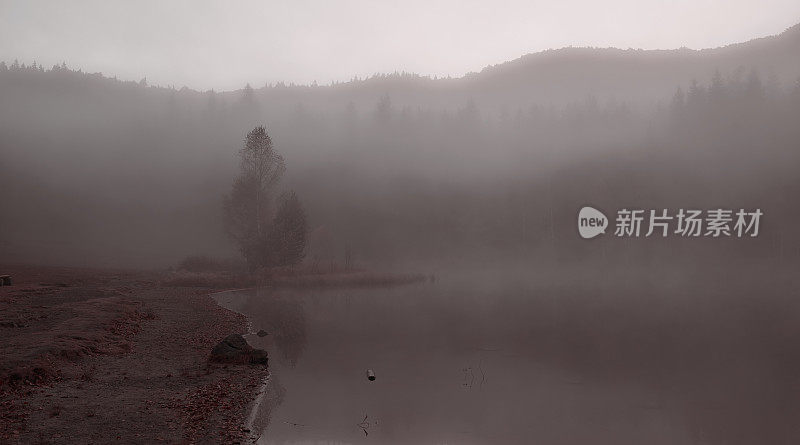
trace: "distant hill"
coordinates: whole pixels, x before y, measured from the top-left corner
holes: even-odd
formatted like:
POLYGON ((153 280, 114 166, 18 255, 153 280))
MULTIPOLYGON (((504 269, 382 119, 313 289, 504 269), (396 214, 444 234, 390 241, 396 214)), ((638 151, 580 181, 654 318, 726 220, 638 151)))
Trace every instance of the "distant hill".
MULTIPOLYGON (((705 84, 718 69, 725 78, 746 78, 751 70, 756 70, 767 87, 792 88, 800 77, 800 23, 776 35, 711 49, 694 50, 686 48, 663 50, 571 47, 534 53, 457 78, 433 78, 406 73, 383 74, 331 85, 271 85, 254 87, 254 97, 268 116, 278 116, 302 106, 305 111, 340 112, 350 105, 360 111, 373 110, 381 97, 388 95, 395 109, 460 109, 471 101, 481 110, 495 112, 526 110, 533 106, 558 108, 571 103, 581 102, 590 96, 602 103, 611 101, 636 106, 652 106, 670 97, 678 86, 688 87, 693 79, 705 84)), ((191 108, 203 108, 207 105, 206 93, 189 89, 148 88, 152 97, 160 95, 153 90, 163 91, 162 97, 177 97, 191 108)), ((80 86, 88 92, 95 85, 97 91, 109 92, 115 85, 129 88, 146 88, 136 82, 123 82, 96 74, 80 73, 84 78, 80 86)), ((243 93, 241 89, 217 94, 218 105, 231 104, 240 99, 243 93)), ((46 82, 48 87, 57 87, 64 81, 46 82)), ((0 82, 0 89, 10 84, 0 82)), ((36 83, 28 78, 28 85, 36 83)))
POLYGON ((485 68, 480 73, 463 78, 464 90, 474 92, 476 98, 498 105, 504 102, 560 102, 579 99, 588 94, 625 101, 657 100, 670 96, 678 85, 687 85, 694 79, 704 83, 717 68, 725 75, 735 75, 736 70, 743 70, 745 76, 750 69, 757 69, 765 80, 773 75, 780 83, 793 84, 800 74, 800 23, 777 35, 712 49, 694 50, 684 48, 672 50, 643 50, 607 48, 565 48, 526 55, 516 60, 485 68))
POLYGON ((432 79, 411 74, 386 75, 329 86, 309 87, 293 87, 275 86, 258 90, 268 103, 283 106, 299 103, 316 108, 340 108, 350 101, 361 107, 374 106, 380 96, 388 94, 396 107, 462 108, 470 98, 482 109, 526 109, 532 105, 557 106, 584 100, 589 94, 601 101, 612 100, 632 104, 651 105, 673 94, 677 86, 688 86, 694 78, 704 84, 718 68, 724 76, 747 76, 751 69, 757 70, 765 83, 773 82, 784 87, 793 86, 800 75, 800 23, 777 35, 712 49, 694 50, 685 48, 670 50, 646 50, 606 48, 564 48, 525 55, 515 60, 485 68, 478 73, 472 73, 460 78, 432 79))

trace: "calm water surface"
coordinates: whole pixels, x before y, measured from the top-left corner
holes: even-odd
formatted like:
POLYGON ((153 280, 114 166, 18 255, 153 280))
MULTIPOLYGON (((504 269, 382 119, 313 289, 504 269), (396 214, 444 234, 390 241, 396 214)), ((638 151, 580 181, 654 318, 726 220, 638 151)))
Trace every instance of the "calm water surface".
POLYGON ((528 285, 476 285, 438 283, 379 289, 297 290, 293 291, 259 290, 218 294, 221 304, 249 315, 255 330, 264 329, 271 334, 262 342, 270 351, 269 402, 262 407, 258 427, 264 429, 259 444, 366 443, 446 444, 542 443, 551 444, 623 444, 736 443, 764 437, 768 429, 777 439, 789 437, 780 417, 794 415, 776 404, 782 398, 768 393, 771 384, 754 384, 752 380, 773 375, 755 361, 732 370, 730 359, 749 352, 725 349, 726 341, 717 342, 715 332, 681 336, 679 304, 670 299, 618 298, 600 288, 590 298, 576 286, 545 291, 528 285), (721 351, 722 359, 708 358, 709 350, 721 351), (375 372, 375 381, 367 380, 368 368, 375 372))

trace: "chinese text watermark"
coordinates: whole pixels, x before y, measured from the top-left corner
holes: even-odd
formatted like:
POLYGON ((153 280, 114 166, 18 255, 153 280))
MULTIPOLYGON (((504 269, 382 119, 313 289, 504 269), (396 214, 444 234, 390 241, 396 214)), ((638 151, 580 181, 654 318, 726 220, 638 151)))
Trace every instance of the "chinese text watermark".
MULTIPOLYGON (((679 209, 671 214, 668 209, 650 210, 622 208, 616 214, 614 235, 618 237, 666 237, 670 236, 689 237, 710 237, 714 238, 725 237, 755 237, 759 235, 760 221, 763 212, 759 209, 751 210, 741 209, 736 210, 719 208, 706 210, 692 209, 679 209)), ((578 214, 578 227, 580 235, 584 238, 592 238, 604 232, 609 222, 603 213, 591 207, 583 207, 578 214)))

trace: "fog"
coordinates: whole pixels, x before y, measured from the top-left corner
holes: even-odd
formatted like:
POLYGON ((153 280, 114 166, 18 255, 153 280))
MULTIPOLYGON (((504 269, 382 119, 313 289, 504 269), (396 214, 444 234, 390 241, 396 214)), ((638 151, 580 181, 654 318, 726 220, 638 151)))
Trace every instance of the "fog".
POLYGON ((130 81, 146 77, 153 85, 225 90, 239 89, 248 82, 255 86, 283 81, 304 84, 346 81, 379 73, 410 72, 439 77, 456 77, 530 53, 571 46, 659 49, 685 47, 697 49, 711 48, 773 34, 796 23, 800 7, 794 0, 718 0, 694 1, 612 0, 601 3, 583 0, 543 1, 506 0, 500 5, 479 0, 405 1, 401 3, 352 0, 329 2, 314 0, 292 1, 241 0, 235 4, 208 0, 152 1, 89 0, 68 4, 43 0, 4 0, 0 2, 0 60, 41 63, 47 67, 64 62, 89 72, 101 72, 130 81))
POLYGON ((531 268, 523 275, 489 273, 453 276, 436 284, 382 289, 236 291, 217 295, 223 305, 246 313, 256 325, 275 333, 277 346, 268 391, 276 396, 260 412, 263 444, 282 443, 530 443, 532 438, 553 444, 596 443, 717 443, 722 444, 793 443, 799 435, 793 420, 799 408, 792 385, 798 364, 795 283, 785 272, 756 267, 751 275, 730 276, 730 262, 717 270, 678 279, 665 269, 596 263, 590 268, 531 268), (366 382, 364 368, 375 369, 376 382, 366 382), (763 286, 766 275, 780 285, 763 286), (361 421, 368 436, 355 426, 361 421))
MULTIPOLYGON (((670 238, 659 250, 658 257, 678 257, 688 249, 713 255, 754 255, 773 258, 796 258, 799 246, 793 219, 797 217, 797 164, 800 57, 800 29, 796 26, 779 35, 715 49, 657 51, 572 48, 537 53, 460 78, 435 79, 409 74, 387 74, 328 86, 280 84, 222 92, 152 87, 143 82, 125 82, 61 65, 46 67, 9 62, 0 66, 0 145, 0 199, 3 203, 0 256, 5 260, 82 265, 165 267, 188 255, 237 256, 222 227, 222 197, 228 192, 239 163, 236 154, 247 131, 259 124, 265 125, 277 149, 286 159, 287 173, 279 189, 296 189, 308 212, 310 228, 327 232, 335 258, 349 248, 363 265, 490 257, 579 259, 584 255, 597 255, 613 238, 586 244, 575 235, 574 214, 588 202, 609 210, 633 206, 644 208, 762 208, 766 215, 761 236, 751 240, 686 240, 670 238)), ((646 239, 613 251, 621 256, 651 255, 658 240, 646 239)))
MULTIPOLYGON (((18 5, 0 20, 0 42, 0 116, 0 263, 91 267, 103 291, 134 299, 140 285, 162 315, 141 316, 144 328, 185 316, 169 303, 206 314, 194 297, 214 290, 268 283, 269 287, 215 293, 222 306, 245 313, 248 332, 269 349, 268 401, 251 431, 263 443, 311 440, 393 443, 530 443, 532 437, 547 443, 797 443, 798 314, 796 272, 800 251, 800 177, 800 23, 767 38, 761 27, 783 20, 796 5, 780 5, 766 18, 738 28, 719 43, 701 31, 634 33, 659 21, 657 7, 645 18, 637 8, 620 15, 620 27, 598 40, 589 8, 564 32, 526 52, 534 34, 513 37, 528 23, 499 10, 476 35, 498 34, 482 44, 443 56, 446 45, 420 49, 433 32, 427 29, 390 51, 383 40, 416 23, 406 11, 374 43, 353 29, 328 46, 319 44, 356 3, 343 9, 295 10, 292 14, 320 25, 301 37, 290 21, 268 31, 204 32, 210 17, 176 19, 177 37, 168 40, 170 20, 146 9, 130 17, 155 16, 153 33, 132 46, 131 30, 142 31, 134 19, 120 31, 96 20, 115 8, 97 6, 96 15, 22 27, 41 12, 18 5), (672 225, 668 236, 618 236, 621 209, 665 210, 674 216, 682 209, 759 211, 759 232, 720 235, 681 236, 672 225), (273 39, 260 57, 249 40, 227 57, 214 59, 243 36, 275 37, 282 29, 291 43, 276 54, 273 39), (575 225, 584 205, 603 213, 610 223, 587 240, 575 225), (155 270, 147 279, 111 288, 100 268, 155 270), (188 259, 219 267, 202 274, 185 266, 188 259), (241 240, 229 236, 234 219, 243 219, 241 240), (694 50, 674 41, 680 38, 713 48, 694 50), (624 30, 636 46, 661 49, 625 49, 624 30), (265 63, 292 65, 263 74, 265 63), (44 66, 29 57, 40 49, 44 66), (356 54, 338 61, 341 48, 356 54), (375 371, 375 381, 364 379, 366 369, 375 371), (236 208, 237 189, 247 202, 236 208), (25 54, 9 57, 10 45, 25 54)), ((70 268, 50 278, 26 277, 31 289, 68 287, 83 279, 70 268)), ((20 337, 54 322, 44 314, 3 322, 20 337)), ((719 24, 725 15, 705 5, 685 23, 719 24)), ((454 19, 458 26, 436 28, 434 33, 468 34, 470 21, 454 19)), ((210 375, 204 347, 190 346, 199 359, 197 375, 210 375)), ((731 4, 730 19, 743 22, 753 5, 731 4)), ((10 308, 28 301, 23 287, 6 302, 10 308)), ((668 23, 682 13, 677 9, 663 16, 668 23)), ((183 343, 155 330, 178 349, 183 343)), ((463 15, 480 17, 473 5, 463 15)), ((192 318, 200 326, 213 318, 192 318)))

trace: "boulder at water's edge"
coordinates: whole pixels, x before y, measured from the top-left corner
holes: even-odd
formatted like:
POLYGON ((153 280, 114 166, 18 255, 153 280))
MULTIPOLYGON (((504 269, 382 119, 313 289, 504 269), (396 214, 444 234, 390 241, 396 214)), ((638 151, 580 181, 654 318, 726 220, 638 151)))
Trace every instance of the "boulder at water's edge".
POLYGON ((266 365, 268 361, 268 356, 266 351, 252 348, 242 336, 238 334, 231 334, 224 339, 213 348, 208 361, 215 363, 242 364, 261 364, 266 365))

